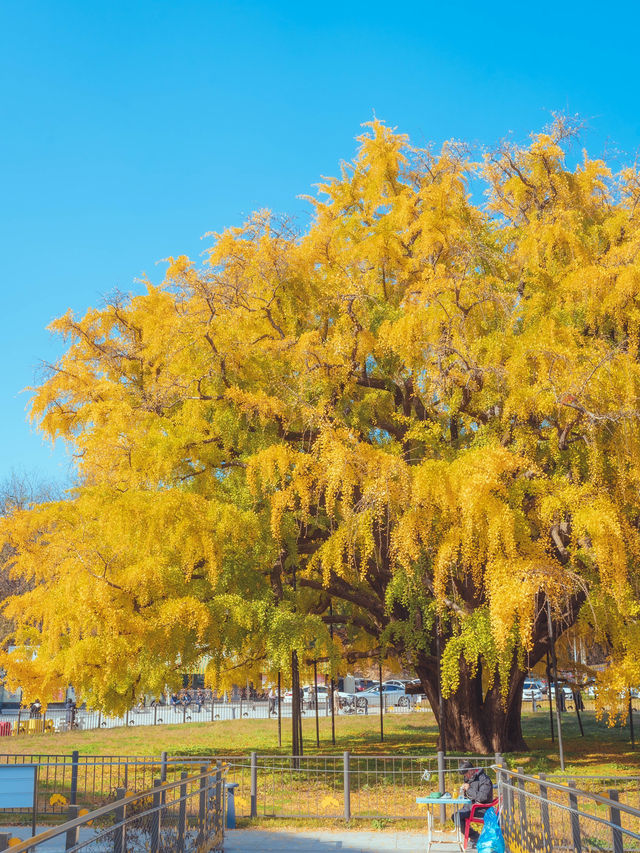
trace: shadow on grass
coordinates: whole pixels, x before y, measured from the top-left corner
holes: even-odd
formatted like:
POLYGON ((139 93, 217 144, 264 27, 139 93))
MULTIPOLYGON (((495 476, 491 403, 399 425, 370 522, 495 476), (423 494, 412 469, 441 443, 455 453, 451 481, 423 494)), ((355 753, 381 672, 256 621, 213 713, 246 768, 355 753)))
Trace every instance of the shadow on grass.
MULTIPOLYGON (((236 720, 147 727, 26 736, 5 739, 3 753, 69 754, 76 748, 84 755, 159 756, 164 749, 172 756, 246 756, 254 750, 263 755, 288 755, 291 751, 289 720, 282 720, 282 748, 278 747, 277 720, 236 720)), ((320 719, 320 748, 316 747, 314 718, 304 720, 304 755, 339 755, 347 749, 354 755, 433 756, 437 748, 437 730, 432 713, 416 712, 408 714, 390 714, 384 718, 384 742, 380 742, 379 719, 377 715, 336 717, 336 744, 331 743, 331 718, 320 719)), ((640 772, 640 750, 631 749, 628 726, 607 726, 606 721, 596 721, 594 711, 586 711, 582 713, 586 737, 581 738, 575 712, 563 713, 563 732, 567 767, 593 774, 640 772)), ((557 746, 550 738, 548 709, 546 705, 535 714, 529 711, 523 712, 523 732, 530 751, 506 756, 511 766, 520 766, 532 772, 553 772, 559 769, 557 746)))
MULTIPOLYGON (((593 711, 586 711, 581 714, 584 731, 582 738, 575 712, 565 712, 562 716, 562 732, 566 767, 590 774, 623 773, 637 773, 640 769, 640 748, 632 749, 628 726, 608 726, 606 720, 598 721, 593 711)), ((506 756, 511 766, 521 764, 527 772, 558 772, 560 768, 556 719, 555 712, 553 721, 555 741, 551 741, 549 713, 539 711, 535 714, 530 712, 523 714, 523 732, 530 751, 526 753, 515 753, 506 756)))

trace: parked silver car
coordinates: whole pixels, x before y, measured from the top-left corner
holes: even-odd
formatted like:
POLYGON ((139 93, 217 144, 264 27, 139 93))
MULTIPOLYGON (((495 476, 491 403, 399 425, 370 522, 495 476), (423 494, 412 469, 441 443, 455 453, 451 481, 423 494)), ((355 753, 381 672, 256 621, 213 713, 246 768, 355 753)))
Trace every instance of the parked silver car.
MULTIPOLYGON (((408 707, 411 701, 410 697, 406 694, 404 686, 401 682, 393 680, 382 683, 382 692, 384 707, 398 706, 403 707, 408 707)), ((340 698, 347 699, 356 698, 363 708, 365 700, 367 707, 380 707, 380 685, 376 684, 368 689, 354 694, 340 693, 340 698)))

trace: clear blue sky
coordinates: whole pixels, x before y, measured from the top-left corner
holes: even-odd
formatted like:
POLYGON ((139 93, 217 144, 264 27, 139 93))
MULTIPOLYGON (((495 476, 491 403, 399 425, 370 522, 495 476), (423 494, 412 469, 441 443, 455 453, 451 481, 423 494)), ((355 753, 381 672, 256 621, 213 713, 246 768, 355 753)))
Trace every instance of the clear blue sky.
POLYGON ((0 401, 0 482, 14 469, 62 482, 67 476, 67 458, 61 447, 52 452, 27 422, 24 387, 34 382, 40 361, 54 358, 59 346, 45 330, 47 323, 70 307, 77 313, 97 304, 114 288, 129 292, 142 273, 161 279, 163 257, 185 253, 195 256, 204 249, 203 233, 239 223, 255 207, 306 216, 306 206, 296 198, 323 175, 335 174, 340 160, 352 158, 360 123, 375 114, 422 143, 454 137, 492 144, 511 130, 519 140, 546 123, 552 110, 580 114, 590 124, 583 140, 592 154, 619 151, 631 162, 640 143, 640 93, 637 57, 640 8, 637 4, 474 2, 324 2, 320 3, 117 0, 0 0, 0 148, 2 207, 0 282, 2 292, 0 401))

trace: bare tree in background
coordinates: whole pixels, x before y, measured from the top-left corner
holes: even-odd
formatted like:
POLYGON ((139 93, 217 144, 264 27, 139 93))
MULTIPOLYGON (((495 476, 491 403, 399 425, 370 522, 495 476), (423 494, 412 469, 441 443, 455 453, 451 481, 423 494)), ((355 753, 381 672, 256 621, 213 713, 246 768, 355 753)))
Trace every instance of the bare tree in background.
MULTIPOLYGON (((0 483, 0 517, 8 515, 15 509, 22 509, 32 504, 42 503, 61 498, 62 490, 59 485, 44 480, 32 473, 12 471, 10 475, 0 483)), ((0 542, 0 606, 12 595, 23 593, 29 589, 31 583, 22 577, 13 578, 10 571, 14 549, 6 542, 0 542)), ((14 627, 0 609, 0 644, 6 640, 14 627)))

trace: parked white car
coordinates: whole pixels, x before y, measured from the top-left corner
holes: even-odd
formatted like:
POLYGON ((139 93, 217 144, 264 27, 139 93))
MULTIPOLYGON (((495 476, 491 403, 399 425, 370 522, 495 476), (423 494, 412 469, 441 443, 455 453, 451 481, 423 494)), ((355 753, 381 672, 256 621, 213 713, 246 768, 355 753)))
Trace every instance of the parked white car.
MULTIPOLYGON (((306 703, 314 700, 314 685, 303 687, 302 700, 306 703)), ((323 702, 329 700, 329 688, 323 685, 318 685, 318 698, 319 702, 323 702)), ((293 691, 289 688, 281 694, 283 703, 291 703, 293 698, 293 691)))
MULTIPOLYGON (((569 686, 565 685, 559 685, 564 695, 565 701, 573 701, 573 691, 569 686)), ((555 686, 553 683, 550 687, 551 697, 555 699, 555 686)))
POLYGON ((523 685, 522 697, 523 701, 532 701, 530 700, 542 701, 543 697, 542 690, 537 682, 526 680, 523 685))
MULTIPOLYGON (((330 690, 325 686, 318 685, 317 691, 318 703, 328 701, 330 694, 330 690)), ((312 685, 304 688, 303 691, 303 702, 310 702, 315 700, 315 687, 312 685)))

